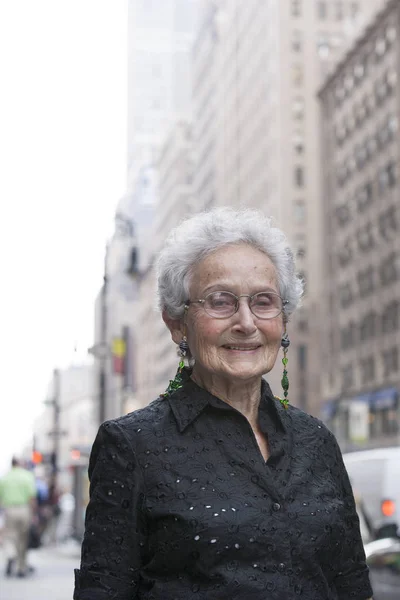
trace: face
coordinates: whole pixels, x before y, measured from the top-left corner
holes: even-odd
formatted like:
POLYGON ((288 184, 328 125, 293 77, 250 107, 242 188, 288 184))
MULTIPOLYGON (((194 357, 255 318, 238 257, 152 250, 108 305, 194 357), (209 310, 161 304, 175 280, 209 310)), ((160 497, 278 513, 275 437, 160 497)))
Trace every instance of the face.
MULTIPOLYGON (((239 309, 233 316, 223 319, 217 319, 208 315, 201 304, 195 303, 189 306, 186 316, 186 333, 191 353, 195 360, 195 370, 199 375, 225 378, 247 381, 258 378, 271 370, 274 365, 280 345, 283 331, 283 315, 270 319, 258 319, 250 310, 247 298, 241 298, 239 309)), ((253 294, 267 290, 279 293, 277 283, 275 269, 270 259, 262 252, 246 244, 228 246, 214 252, 197 265, 193 274, 190 292, 190 300, 202 299, 211 291, 229 291, 238 296, 242 294, 253 294)))

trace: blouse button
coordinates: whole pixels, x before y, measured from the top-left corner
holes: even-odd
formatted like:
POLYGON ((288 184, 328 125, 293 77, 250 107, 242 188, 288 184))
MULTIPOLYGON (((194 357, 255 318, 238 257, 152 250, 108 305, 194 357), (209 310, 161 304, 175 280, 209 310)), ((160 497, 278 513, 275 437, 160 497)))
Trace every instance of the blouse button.
POLYGON ((285 563, 279 563, 278 568, 280 572, 283 572, 284 571, 286 567, 285 563))
POLYGON ((274 503, 273 506, 273 510, 277 512, 278 511, 281 509, 281 505, 278 503, 274 503))

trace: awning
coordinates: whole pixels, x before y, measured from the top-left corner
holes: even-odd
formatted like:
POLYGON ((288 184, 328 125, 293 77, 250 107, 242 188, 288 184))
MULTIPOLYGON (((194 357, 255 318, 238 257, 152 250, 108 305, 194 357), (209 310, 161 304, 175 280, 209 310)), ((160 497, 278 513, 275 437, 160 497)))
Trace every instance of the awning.
POLYGON ((398 401, 399 394, 397 388, 385 388, 377 391, 371 394, 370 405, 372 409, 377 411, 382 410, 396 408, 398 401))

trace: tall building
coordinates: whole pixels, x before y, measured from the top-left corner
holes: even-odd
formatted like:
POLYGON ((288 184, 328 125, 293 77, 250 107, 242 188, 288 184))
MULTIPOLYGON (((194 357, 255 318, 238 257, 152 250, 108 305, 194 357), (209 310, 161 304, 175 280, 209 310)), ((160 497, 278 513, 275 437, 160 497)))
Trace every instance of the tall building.
POLYGON ((400 217, 399 166, 400 144, 398 131, 400 114, 400 3, 392 0, 369 26, 365 33, 351 49, 325 83, 320 93, 323 119, 322 139, 325 254, 322 304, 326 307, 323 383, 323 397, 334 428, 343 445, 365 444, 380 445, 397 440, 400 430, 399 402, 400 382, 400 217))
POLYGON ((149 254, 152 253, 148 268, 140 274, 140 293, 138 305, 138 315, 137 336, 141 340, 140 351, 137 355, 137 403, 141 406, 147 404, 152 397, 156 397, 166 389, 169 380, 174 378, 178 362, 176 347, 157 307, 156 286, 156 277, 154 261, 167 234, 184 218, 194 213, 197 209, 197 199, 193 194, 194 165, 192 131, 190 124, 185 121, 178 121, 172 128, 160 152, 157 165, 160 200, 154 222, 153 234, 148 240, 149 254))
POLYGON ((96 378, 101 407, 98 411, 101 419, 112 418, 137 407, 136 388, 136 363, 143 357, 144 341, 138 334, 139 316, 149 301, 145 294, 145 276, 152 262, 153 248, 147 241, 152 238, 156 208, 159 202, 157 165, 159 152, 172 125, 177 119, 187 119, 191 112, 191 50, 198 12, 203 0, 128 0, 128 114, 127 191, 117 204, 115 219, 115 231, 107 247, 104 284, 97 298, 95 312, 95 338, 92 352, 95 357, 96 378))
MULTIPOLYGON (((320 396, 319 376, 322 366, 320 359, 321 327, 322 261, 321 196, 318 89, 326 75, 384 0, 367 0, 356 2, 342 2, 299 0, 216 0, 198 35, 193 52, 194 61, 195 109, 193 126, 197 160, 195 192, 199 199, 199 208, 220 205, 257 208, 274 217, 296 248, 299 268, 306 282, 306 299, 288 327, 292 343, 289 354, 292 402, 315 414, 319 414, 320 396)), ((279 393, 280 361, 269 378, 273 387, 279 393)))

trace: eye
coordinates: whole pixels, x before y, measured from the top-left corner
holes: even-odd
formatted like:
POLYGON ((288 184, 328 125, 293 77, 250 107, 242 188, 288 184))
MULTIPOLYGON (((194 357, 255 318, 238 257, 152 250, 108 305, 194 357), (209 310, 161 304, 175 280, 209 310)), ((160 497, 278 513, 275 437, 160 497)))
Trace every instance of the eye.
POLYGON ((236 301, 234 297, 227 293, 216 292, 211 294, 206 298, 212 308, 219 308, 230 307, 234 306, 236 301))
POLYGON ((253 304, 259 307, 268 307, 272 305, 273 306, 275 302, 274 301, 274 296, 271 294, 267 293, 263 293, 261 294, 257 294, 253 299, 253 304))

